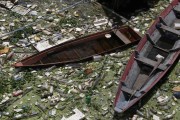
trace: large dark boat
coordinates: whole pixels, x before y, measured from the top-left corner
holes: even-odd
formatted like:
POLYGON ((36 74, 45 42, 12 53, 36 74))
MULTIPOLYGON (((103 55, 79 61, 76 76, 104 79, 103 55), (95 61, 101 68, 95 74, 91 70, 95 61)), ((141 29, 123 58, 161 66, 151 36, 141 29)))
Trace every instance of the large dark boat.
POLYGON ((48 49, 26 58, 14 64, 15 67, 39 67, 57 65, 63 65, 68 63, 72 63, 79 62, 93 58, 93 56, 102 55, 106 53, 112 52, 117 50, 121 50, 126 47, 130 45, 132 45, 138 43, 141 38, 134 30, 127 26, 124 26, 117 29, 113 29, 97 33, 91 35, 66 42, 48 49))
POLYGON ((180 51, 180 31, 178 30, 180 25, 180 4, 179 0, 174 0, 160 15, 158 19, 155 21, 147 32, 147 33, 142 39, 139 43, 135 51, 132 55, 128 63, 120 81, 119 85, 114 104, 116 112, 121 113, 125 112, 127 110, 135 104, 145 95, 150 91, 157 82, 161 80, 163 76, 165 76, 168 71, 175 62, 175 61, 179 59, 180 51))

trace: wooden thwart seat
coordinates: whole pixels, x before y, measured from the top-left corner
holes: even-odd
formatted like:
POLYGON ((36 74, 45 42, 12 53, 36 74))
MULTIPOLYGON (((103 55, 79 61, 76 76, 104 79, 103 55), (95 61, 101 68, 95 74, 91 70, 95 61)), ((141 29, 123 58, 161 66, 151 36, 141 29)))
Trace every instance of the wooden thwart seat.
POLYGON ((164 25, 168 25, 167 24, 161 16, 159 18, 160 22, 164 25))
POLYGON ((160 47, 156 45, 156 44, 151 38, 149 34, 146 34, 147 39, 153 46, 153 47, 158 49, 162 51, 167 53, 174 52, 180 50, 180 47, 172 49, 167 50, 160 47))
POLYGON ((169 52, 169 51, 158 46, 156 44, 151 38, 149 34, 146 34, 147 39, 153 46, 154 47, 158 49, 167 53, 169 52))
POLYGON ((138 97, 142 94, 139 92, 126 87, 127 86, 122 86, 121 90, 133 96, 138 97))
MULTIPOLYGON (((135 60, 136 60, 145 64, 153 67, 157 65, 156 64, 157 62, 147 58, 140 56, 142 57, 138 57, 136 58, 135 56, 135 60)), ((160 64, 157 68, 163 71, 168 67, 162 64, 160 64)))
POLYGON ((179 7, 175 7, 174 9, 173 7, 173 11, 176 13, 180 13, 180 11, 179 7))
POLYGON ((118 30, 113 30, 114 34, 118 37, 126 44, 128 44, 132 42, 118 30))
POLYGON ((180 32, 168 26, 161 24, 158 26, 159 29, 170 32, 171 33, 175 34, 179 36, 180 36, 180 32))

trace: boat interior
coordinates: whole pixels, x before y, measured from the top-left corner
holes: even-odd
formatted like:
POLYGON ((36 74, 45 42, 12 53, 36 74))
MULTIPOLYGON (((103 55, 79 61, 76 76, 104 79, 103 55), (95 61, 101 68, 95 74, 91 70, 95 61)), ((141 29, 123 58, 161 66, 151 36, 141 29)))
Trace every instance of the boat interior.
MULTIPOLYGON (((49 50, 48 52, 44 52, 41 54, 40 55, 38 60, 34 59, 33 62, 31 58, 30 60, 27 59, 21 62, 25 65, 32 65, 32 64, 36 65, 41 64, 39 65, 48 64, 54 63, 53 64, 59 63, 63 63, 63 62, 67 63, 69 62, 78 61, 86 59, 95 55, 102 54, 113 51, 113 50, 117 50, 119 48, 123 48, 121 47, 126 46, 129 44, 136 42, 136 43, 141 39, 140 36, 129 27, 121 27, 123 28, 113 30, 109 32, 93 35, 89 37, 85 37, 76 41, 71 42, 63 45, 61 45, 49 50)), ((34 58, 36 57, 38 56, 34 56, 34 58)))
POLYGON ((155 30, 151 35, 147 34, 146 33, 146 37, 147 41, 144 46, 141 50, 140 52, 136 51, 135 52, 134 62, 133 63, 131 69, 126 77, 125 81, 121 81, 121 86, 120 90, 121 92, 118 100, 119 100, 117 104, 115 109, 120 112, 127 108, 129 103, 133 101, 137 98, 144 94, 147 88, 157 79, 159 74, 165 70, 169 65, 169 63, 173 57, 175 53, 175 52, 180 50, 180 32, 179 30, 174 28, 174 26, 175 22, 179 19, 180 21, 180 5, 177 5, 164 19, 160 17, 159 16, 159 21, 156 25, 156 29, 155 30))

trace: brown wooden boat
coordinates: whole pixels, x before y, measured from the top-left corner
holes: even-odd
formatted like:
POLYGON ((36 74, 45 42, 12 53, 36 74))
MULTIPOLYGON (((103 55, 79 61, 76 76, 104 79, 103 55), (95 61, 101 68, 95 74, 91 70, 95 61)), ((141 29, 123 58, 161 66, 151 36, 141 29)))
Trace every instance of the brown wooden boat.
POLYGON ((38 67, 56 65, 63 65, 63 64, 79 62, 85 60, 92 59, 93 56, 100 55, 111 52, 117 50, 121 50, 121 49, 126 47, 129 45, 136 44, 141 38, 134 30, 127 26, 124 26, 117 29, 114 29, 101 32, 97 33, 71 41, 66 42, 48 49, 26 58, 14 64, 15 67, 38 67))
POLYGON ((139 101, 154 85, 164 77, 176 60, 179 60, 180 50, 180 32, 178 26, 179 25, 180 25, 179 19, 180 21, 180 4, 179 0, 174 0, 160 15, 160 16, 154 23, 147 32, 146 36, 144 36, 138 45, 135 51, 132 55, 128 63, 120 81, 114 104, 116 112, 121 113, 125 112, 127 110, 139 101))

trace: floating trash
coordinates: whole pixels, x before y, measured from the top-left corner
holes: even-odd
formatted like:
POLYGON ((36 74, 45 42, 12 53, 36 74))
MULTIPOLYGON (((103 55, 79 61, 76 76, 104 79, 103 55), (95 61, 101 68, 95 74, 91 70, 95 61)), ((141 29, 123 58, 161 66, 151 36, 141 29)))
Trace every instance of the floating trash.
POLYGON ((107 38, 111 38, 111 34, 105 34, 106 39, 107 38))
POLYGON ((180 92, 180 86, 177 86, 172 89, 172 90, 176 92, 180 92))
POLYGON ((12 93, 13 97, 16 97, 24 93, 23 92, 22 90, 17 90, 19 91, 15 91, 12 93))
POLYGON ((85 116, 81 111, 76 108, 76 109, 73 110, 74 113, 76 113, 68 118, 66 118, 63 116, 64 117, 60 120, 83 120, 81 119, 85 118, 85 116))
POLYGON ((173 96, 175 96, 175 98, 180 99, 180 92, 175 92, 174 91, 173 96))

